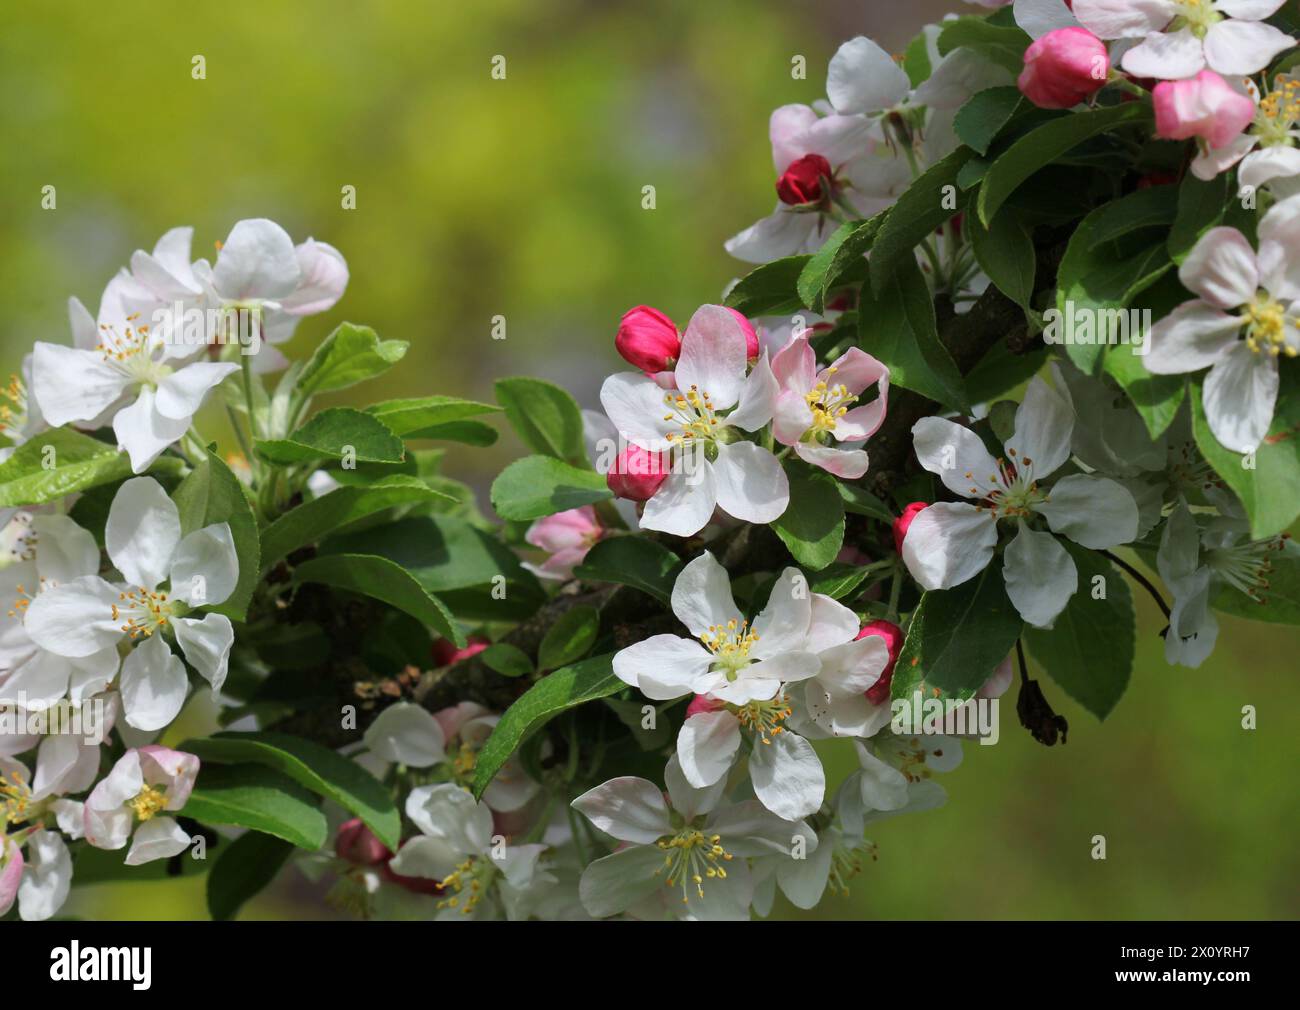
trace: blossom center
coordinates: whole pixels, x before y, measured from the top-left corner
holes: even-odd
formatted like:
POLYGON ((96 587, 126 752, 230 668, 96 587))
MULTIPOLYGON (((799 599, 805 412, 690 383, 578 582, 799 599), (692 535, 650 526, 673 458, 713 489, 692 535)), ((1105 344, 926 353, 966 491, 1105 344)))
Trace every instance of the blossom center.
POLYGON ((1009 460, 1000 458, 997 462, 998 472, 988 475, 985 484, 981 487, 981 478, 972 471, 967 471, 964 476, 972 482, 968 493, 973 497, 984 499, 984 507, 993 513, 994 519, 1027 518, 1050 499, 1039 487, 1033 476, 1033 460, 1026 456, 1017 456, 1017 450, 1008 447, 1009 460))
POLYGON ((4 824, 21 824, 28 819, 32 794, 31 790, 15 770, 6 778, 0 777, 0 813, 4 824))
POLYGON ((1244 311, 1243 318, 1246 330, 1245 341, 1250 350, 1258 354, 1296 356, 1296 348, 1287 343, 1286 336, 1288 323, 1294 323, 1294 319, 1287 316, 1285 306, 1262 292, 1244 311))
POLYGON ((167 626, 170 619, 178 613, 179 609, 175 601, 169 601, 167 593, 152 591, 140 587, 134 590, 120 592, 118 603, 112 605, 112 620, 125 622, 121 625, 121 631, 133 640, 140 637, 149 637, 167 626))
POLYGON ((461 914, 466 916, 471 915, 483 897, 492 875, 495 871, 493 867, 483 861, 470 857, 456 867, 454 871, 440 881, 439 886, 449 895, 436 903, 439 909, 448 908, 459 909, 461 914))
POLYGON ((1175 0, 1178 11, 1178 16, 1167 30, 1173 32, 1188 27, 1196 37, 1203 39, 1211 26, 1223 19, 1223 15, 1213 8, 1211 0, 1175 0))
POLYGON ((698 897, 704 898, 703 884, 706 879, 727 879, 725 864, 734 857, 722 847, 720 835, 707 835, 697 828, 685 827, 674 835, 662 837, 654 844, 665 853, 665 863, 655 874, 666 872, 665 882, 668 886, 681 888, 683 904, 689 904, 689 887, 693 886, 698 897))
POLYGON ((1288 535, 1277 536, 1226 547, 1213 548, 1206 551, 1205 562, 1208 567, 1232 586, 1260 604, 1266 604, 1273 569, 1272 556, 1283 549, 1288 535))
POLYGON ((733 618, 725 625, 711 626, 699 636, 702 643, 715 656, 715 668, 724 673, 729 681, 735 681, 739 671, 749 664, 749 650, 761 637, 750 629, 747 621, 738 622, 733 618))
POLYGON ((1292 128, 1300 117, 1300 81, 1289 78, 1279 78, 1279 85, 1260 101, 1252 131, 1259 138, 1261 146, 1293 146, 1292 128))
POLYGON ((838 839, 834 844, 827 886, 829 892, 844 897, 850 896, 848 882, 862 871, 864 856, 869 855, 873 861, 878 858, 875 843, 865 841, 850 845, 838 839))
POLYGON ((28 417, 27 396, 23 382, 17 374, 12 374, 7 387, 0 391, 0 430, 12 441, 17 441, 26 425, 28 417))
MULTIPOLYGON (((835 430, 837 421, 847 413, 850 407, 857 399, 844 384, 830 385, 826 379, 821 379, 805 396, 805 400, 812 414, 813 422, 809 432, 813 437, 822 433, 829 433, 835 430)), ((827 378, 835 374, 836 370, 833 366, 826 371, 827 378)))
POLYGON ((716 438, 718 431, 724 425, 717 416, 709 394, 693 385, 684 393, 666 393, 664 399, 665 405, 669 407, 669 412, 664 416, 664 420, 681 424, 680 432, 670 432, 666 438, 675 445, 683 446, 696 442, 709 442, 716 438))
POLYGON ((132 809, 139 821, 145 822, 150 820, 166 807, 167 800, 164 791, 147 783, 134 798, 128 801, 126 805, 132 809))
POLYGON ((783 732, 783 723, 793 711, 782 693, 775 698, 768 700, 756 700, 736 708, 735 713, 742 727, 749 729, 766 745, 770 745, 773 737, 783 732))

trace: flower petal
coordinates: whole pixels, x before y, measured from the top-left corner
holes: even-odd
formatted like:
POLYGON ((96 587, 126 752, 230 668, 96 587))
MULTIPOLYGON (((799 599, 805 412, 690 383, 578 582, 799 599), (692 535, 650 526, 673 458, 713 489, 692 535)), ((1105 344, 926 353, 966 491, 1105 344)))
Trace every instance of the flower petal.
POLYGON ((184 617, 174 618, 171 623, 178 643, 186 659, 210 684, 213 690, 219 692, 224 684, 228 671, 229 658, 234 639, 233 624, 224 614, 209 613, 201 619, 184 617))
POLYGON ((34 832, 27 841, 27 859, 23 876, 18 892, 20 918, 24 921, 45 921, 54 916, 62 907, 70 891, 73 873, 72 861, 67 846, 57 832, 42 829, 34 832))
POLYGON ((583 870, 579 883, 579 897, 587 913, 596 919, 621 914, 652 895, 661 886, 662 878, 655 873, 663 868, 663 854, 653 845, 641 845, 624 849, 594 861, 583 870))
POLYGON ((820 760, 809 741, 792 732, 784 732, 770 737, 770 743, 757 743, 750 757, 750 772, 755 794, 768 810, 787 821, 797 821, 814 813, 820 808, 825 794, 825 774, 820 760))
POLYGON ((147 732, 159 730, 169 725, 181 711, 188 693, 188 681, 183 663, 170 650, 160 634, 154 634, 133 650, 122 663, 120 687, 126 723, 135 728, 147 732))
POLYGON ((677 737, 676 756, 685 780, 696 789, 705 789, 723 780, 733 765, 741 742, 740 727, 736 716, 725 708, 714 711, 699 713, 686 719, 677 737))
POLYGON ((158 384, 155 406, 159 414, 166 418, 188 422, 201 407, 208 392, 220 384, 225 378, 239 370, 239 366, 233 363, 211 362, 197 362, 185 366, 167 376, 158 384))
POLYGON ((1018 467, 1029 466, 1035 479, 1041 479, 1056 471, 1070 456, 1072 435, 1074 427, 1074 413, 1068 400, 1037 376, 1029 384, 1022 402, 1015 414, 1015 431, 1007 446, 1012 463, 1018 467))
POLYGON ((1196 371, 1212 365, 1237 343, 1242 324, 1240 318, 1226 313, 1202 301, 1188 301, 1153 326, 1149 338, 1149 349, 1143 361, 1147 370, 1156 375, 1179 374, 1196 371))
POLYGON ((640 528, 684 537, 693 536, 705 527, 713 515, 717 502, 717 489, 713 466, 698 456, 700 461, 688 466, 686 460, 679 460, 674 470, 645 505, 640 520, 640 528))
POLYGON ((908 779, 898 769, 877 757, 862 742, 854 741, 860 766, 858 783, 864 811, 880 810, 885 811, 901 810, 908 804, 908 779))
POLYGON ((140 865, 159 859, 170 858, 183 852, 190 846, 191 838, 172 817, 155 817, 139 826, 135 833, 132 846, 124 861, 125 865, 134 866, 140 865))
POLYGON ((1243 76, 1255 74, 1262 70, 1278 55, 1297 44, 1292 37, 1274 26, 1256 21, 1238 20, 1224 20, 1210 26, 1204 40, 1204 56, 1210 67, 1220 74, 1231 76, 1243 76))
POLYGON ((190 418, 178 420, 165 417, 156 411, 154 390, 144 386, 135 401, 118 411, 114 417, 112 426, 120 448, 126 451, 130 457, 133 472, 139 474, 146 470, 163 451, 183 437, 190 424, 190 418))
POLYGON ((877 113, 893 107, 907 95, 911 85, 906 73, 887 52, 871 39, 859 36, 841 45, 830 61, 827 82, 827 94, 832 105, 839 114, 877 113))
POLYGON ((37 341, 33 349, 32 394, 43 416, 53 428, 75 421, 89 421, 95 419, 125 395, 132 382, 125 374, 108 363, 100 352, 37 341))
POLYGON ((167 578, 170 561, 181 540, 181 525, 178 509, 157 481, 149 477, 135 477, 122 484, 111 503, 105 529, 105 543, 110 559, 130 585, 152 590, 167 578))
POLYGON ((996 483, 999 467, 978 436, 971 430, 946 419, 934 417, 920 419, 912 428, 915 452, 920 463, 928 471, 939 476, 948 489, 963 497, 972 497, 972 486, 986 487, 991 483, 996 483))
POLYGON ((685 566, 676 578, 671 598, 673 612, 696 639, 713 628, 727 625, 731 622, 740 623, 743 618, 734 601, 728 573, 710 552, 706 551, 685 566))
POLYGON ((742 441, 718 446, 718 454, 711 471, 716 484, 716 503, 723 511, 737 519, 759 525, 773 522, 786 511, 790 500, 788 479, 781 464, 769 450, 751 442, 742 441))
POLYGON ((1050 628, 1078 588, 1078 574, 1073 560, 1051 533, 1033 531, 1022 521, 1019 531, 1005 550, 1003 571, 1008 595, 1023 619, 1035 628, 1050 628))
POLYGON ((653 380, 638 371, 612 374, 603 382, 600 395, 602 406, 616 430, 624 438, 648 451, 663 451, 671 446, 666 434, 679 430, 681 422, 665 419, 665 415, 671 412, 665 401, 665 391, 653 380))
POLYGON ((1170 0, 1074 0, 1072 7, 1075 16, 1084 27, 1099 37, 1105 39, 1128 38, 1141 38, 1166 26, 1176 14, 1176 5, 1170 0))
POLYGON ((383 710, 365 732, 364 740, 371 752, 383 760, 413 768, 427 768, 446 760, 445 740, 441 726, 430 712, 418 704, 399 703, 383 710))
POLYGON ((764 659, 801 648, 808 635, 811 618, 811 594, 807 579, 800 570, 794 567, 786 567, 773 585, 766 605, 756 618, 752 629, 758 639, 750 653, 755 659, 764 659))
POLYGON ((903 543, 903 559, 910 573, 927 590, 952 588, 979 574, 989 563, 998 539, 996 523, 991 514, 964 503, 937 503, 919 512, 912 521, 903 543))
POLYGON ((649 845, 670 832, 668 808, 661 791, 653 783, 641 778, 626 776, 609 780, 574 799, 571 806, 586 817, 599 830, 621 841, 649 845))
POLYGON ((184 537, 177 546, 171 560, 169 577, 172 595, 194 607, 215 606, 225 601, 235 589, 239 574, 239 561, 229 524, 223 522, 204 527, 184 537))
POLYGON ((1255 296, 1260 281, 1255 252, 1242 232, 1230 227, 1218 227, 1210 230, 1196 243, 1179 270, 1179 278, 1185 287, 1216 308, 1231 309, 1251 301, 1255 296))
POLYGON ((34 515, 29 528, 37 535, 37 568, 40 578, 49 583, 61 583, 83 576, 97 574, 100 565, 99 549, 92 534, 66 515, 34 515))
POLYGON ((855 480, 864 476, 869 467, 869 454, 863 449, 842 449, 799 442, 794 445, 795 453, 806 462, 845 480, 855 480))
POLYGON ((1186 28, 1172 33, 1154 33, 1147 35, 1144 41, 1126 52, 1122 60, 1122 68, 1133 76, 1166 80, 1176 80, 1194 77, 1205 68, 1205 54, 1201 40, 1196 37, 1190 29, 1186 28))
POLYGON ((94 575, 78 578, 40 593, 33 599, 27 610, 24 625, 33 642, 52 653, 73 658, 87 657, 116 645, 122 636, 121 621, 114 617, 114 608, 120 601, 120 590, 94 575))
POLYGON ((779 392, 777 382, 767 358, 767 353, 763 352, 753 367, 742 388, 737 410, 726 417, 726 424, 750 432, 759 430, 772 420, 779 392))
POLYGON ((708 672, 713 661, 712 656, 700 643, 673 635, 665 634, 651 637, 619 651, 613 659, 613 670, 618 677, 652 700, 671 700, 695 692, 694 687, 708 672))
POLYGON ((278 300, 291 295, 297 287, 301 276, 296 252, 289 236, 278 224, 266 219, 249 219, 237 222, 222 246, 212 273, 212 284, 223 299, 230 301, 261 300, 278 300))
POLYGON ((1256 450, 1267 434, 1271 425, 1279 387, 1279 375, 1277 359, 1268 354, 1252 352, 1245 343, 1240 343, 1223 355, 1206 376, 1203 390, 1204 410, 1209 427, 1220 444, 1235 452, 1246 453, 1256 450))
POLYGON ((726 410, 737 403, 746 377, 747 353, 747 338, 737 318, 723 306, 705 305, 698 309, 688 324, 682 338, 681 354, 676 369, 677 386, 684 394, 693 389, 709 399, 716 410, 726 410))
POLYGON ((1052 530, 1089 549, 1103 549, 1132 542, 1136 538, 1139 519, 1137 504, 1131 493, 1117 481, 1094 475, 1077 474, 1063 477, 1051 487, 1047 501, 1039 505, 1037 510, 1046 517, 1052 530))

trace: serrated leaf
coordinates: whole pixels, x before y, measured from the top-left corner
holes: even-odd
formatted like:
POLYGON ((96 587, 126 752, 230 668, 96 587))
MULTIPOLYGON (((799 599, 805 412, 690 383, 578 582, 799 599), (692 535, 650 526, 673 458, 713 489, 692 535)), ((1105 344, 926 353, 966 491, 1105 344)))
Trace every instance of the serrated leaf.
POLYGON ((493 483, 490 495, 493 507, 502 519, 525 522, 613 498, 607 486, 605 477, 591 470, 580 469, 548 456, 535 456, 515 461, 502 472, 493 483))
POLYGON ((129 477, 132 471, 128 456, 113 446, 71 429, 58 428, 35 435, 13 451, 9 458, 0 464, 0 508, 43 503, 58 500, 70 494, 129 477))
POLYGON ((206 891, 209 913, 214 921, 232 921, 245 903, 266 888, 278 874, 294 851, 294 846, 280 839, 255 831, 251 831, 221 846, 208 879, 206 891))
POLYGON ((378 417, 395 435, 404 436, 416 431, 463 420, 484 414, 501 412, 501 406, 442 395, 388 400, 368 406, 365 411, 378 417))
POLYGON ((832 563, 844 544, 844 504, 837 487, 838 481, 825 471, 801 463, 787 465, 791 501, 785 513, 771 525, 799 564, 814 571, 820 571, 832 563))
POLYGON ((1201 180, 1188 171, 1178 189, 1176 216, 1167 240, 1168 251, 1174 263, 1180 266, 1202 235, 1222 221, 1227 203, 1232 172, 1225 172, 1208 181, 1201 180))
POLYGON ((797 290, 798 279, 811 256, 799 255, 776 260, 758 267, 737 282, 727 294, 724 304, 751 318, 766 315, 782 315, 800 311, 804 307, 797 290))
POLYGON ((1032 238, 1009 209, 997 215, 986 230, 978 220, 971 219, 970 232, 974 254, 981 267, 1000 291, 1023 308, 1031 308, 1035 288, 1036 254, 1032 238))
POLYGON ((599 613, 596 608, 588 606, 575 606, 562 614, 547 631, 539 647, 538 666, 541 670, 554 670, 575 663, 584 657, 594 646, 599 632, 599 613))
POLYGON ((577 403, 567 391, 553 384, 534 378, 519 377, 499 380, 495 383, 496 394, 510 422, 524 443, 534 451, 574 465, 585 466, 586 460, 581 412, 577 403))
POLYGON ((178 749, 198 756, 203 763, 226 764, 256 763, 278 770, 308 789, 336 803, 360 818, 384 844, 394 851, 400 847, 401 818, 388 790, 367 771, 354 761, 311 741, 285 734, 264 732, 250 733, 223 732, 209 737, 187 740, 178 749))
POLYGON ((525 740, 558 714, 588 702, 611 696, 627 686, 613 672, 611 654, 591 658, 556 671, 543 678, 506 710, 487 741, 477 754, 473 794, 479 799, 504 764, 525 740))
POLYGON ((964 208, 967 196, 957 188, 957 177, 963 167, 975 155, 969 148, 961 147, 928 169, 901 195, 876 235, 872 248, 871 270, 872 286, 877 295, 882 294, 902 260, 913 258, 913 249, 964 208))
POLYGON ((328 832, 326 820, 313 794, 285 774, 260 764, 218 764, 202 768, 190 797, 180 815, 193 818, 203 824, 242 827, 274 836, 301 848, 314 851, 324 845, 328 832))
POLYGON ((1027 101, 1017 86, 1001 86, 983 90, 972 96, 956 113, 953 123, 954 130, 961 141, 981 155, 987 155, 994 141, 1019 110, 1027 106, 1027 101))
POLYGON ((275 440, 257 440, 256 449, 263 458, 277 465, 292 465, 324 459, 341 460, 351 458, 359 462, 386 463, 401 463, 405 457, 404 443, 375 416, 352 408, 336 407, 320 411, 287 438, 275 440))
POLYGON ((650 594, 666 604, 670 602, 675 575, 682 566, 681 560, 665 547, 642 536, 617 536, 600 541, 588 551, 581 564, 575 567, 573 575, 580 579, 627 585, 650 594))
POLYGON ((335 329, 317 348, 300 373, 297 384, 300 396, 312 396, 325 392, 343 389, 382 373, 404 357, 409 343, 399 340, 381 340, 372 328, 345 322, 335 329))

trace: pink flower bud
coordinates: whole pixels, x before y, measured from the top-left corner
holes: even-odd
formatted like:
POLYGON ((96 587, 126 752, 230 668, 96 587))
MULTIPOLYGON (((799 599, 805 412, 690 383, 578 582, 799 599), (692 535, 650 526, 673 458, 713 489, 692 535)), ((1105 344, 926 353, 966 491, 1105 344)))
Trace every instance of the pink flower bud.
POLYGON ((482 636, 470 636, 467 646, 462 649, 457 649, 452 641, 445 639, 440 639, 432 644, 431 655, 434 668, 439 668, 453 664, 473 656, 487 648, 491 644, 490 640, 482 636))
POLYGON ((615 341, 617 350, 624 359, 634 366, 650 374, 671 370, 675 365, 681 350, 681 340, 676 326, 671 319, 656 309, 644 305, 635 307, 623 315, 615 341))
POLYGON ((1165 139, 1182 140, 1197 137, 1204 139, 1212 149, 1222 148, 1239 136, 1255 118, 1255 106, 1250 98, 1236 91, 1218 74, 1210 70, 1203 70, 1193 79, 1160 82, 1153 93, 1157 136, 1165 139))
POLYGON ((1109 57, 1105 44, 1093 34, 1080 26, 1053 30, 1034 41, 1024 53, 1025 66, 1018 80, 1019 90, 1037 106, 1049 109, 1070 109, 1105 85, 1110 71, 1109 57))
POLYGON ((696 694, 688 706, 685 718, 689 719, 695 715, 715 711, 725 707, 723 702, 708 695, 702 695, 696 694))
POLYGON ((901 554, 906 533, 917 514, 927 507, 929 502, 913 502, 906 506, 902 513, 893 523, 893 532, 896 551, 901 554))
POLYGON ((756 331, 751 322, 745 316, 735 309, 727 308, 730 313, 735 317, 746 337, 747 359, 752 361, 758 357, 760 352, 760 342, 756 331))
POLYGON ((826 195, 823 180, 829 181, 833 175, 832 167, 826 158, 817 154, 808 154, 791 163, 776 183, 776 189, 780 200, 785 204, 794 206, 820 203, 826 195))
POLYGON ((341 825, 336 836, 335 851, 339 858, 358 866, 373 866, 388 862, 393 854, 360 819, 352 819, 341 825))
POLYGON ((880 705, 889 698, 894 669, 904 641, 904 634, 901 628, 891 622, 883 620, 875 620, 865 625, 854 640, 860 640, 870 637, 881 637, 888 648, 889 659, 877 682, 864 693, 872 704, 880 705))
POLYGON ((618 456, 607 476, 607 486, 619 498, 640 502, 648 501, 667 478, 670 464, 666 455, 660 452, 652 452, 635 445, 628 445, 618 456))

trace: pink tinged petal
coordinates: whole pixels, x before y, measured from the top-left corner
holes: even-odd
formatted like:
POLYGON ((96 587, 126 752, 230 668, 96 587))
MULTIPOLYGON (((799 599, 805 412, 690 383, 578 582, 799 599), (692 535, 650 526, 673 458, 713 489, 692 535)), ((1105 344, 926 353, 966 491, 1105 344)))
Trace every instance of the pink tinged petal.
POLYGON ((1223 312, 1201 301, 1185 302, 1153 326, 1149 340, 1149 349, 1143 363, 1151 374, 1181 374, 1200 370, 1214 364, 1236 344, 1242 324, 1240 318, 1223 312))
POLYGON ((1239 173, 1239 182, 1241 186, 1257 189, 1280 177, 1288 177, 1300 175, 1300 149, 1283 146, 1272 146, 1247 155, 1242 161, 1239 173))
POLYGON ((146 745, 137 749, 142 776, 145 783, 163 788, 166 793, 165 810, 174 811, 182 809, 187 802, 200 770, 200 761, 196 755, 159 745, 146 745))
POLYGON ((676 753, 684 779, 696 789, 706 789, 724 779, 734 763, 741 742, 740 727, 736 716, 724 709, 695 715, 685 720, 677 738, 676 753))
POLYGON ((613 671, 622 681, 636 688, 652 700, 670 700, 694 693, 694 685, 706 676, 713 661, 711 654, 697 642, 672 635, 657 635, 619 651, 613 659, 613 671))
POLYGON ((198 362, 183 367, 164 378, 158 385, 155 407, 163 417, 188 422, 201 407, 207 393, 221 383, 226 377, 239 371, 238 364, 213 362, 198 362))
POLYGON ((644 845, 651 845, 670 831, 668 808, 660 789, 645 779, 634 777, 620 777, 608 781, 590 790, 573 800, 571 806, 586 817, 597 829, 621 841, 644 845))
POLYGON ((37 569, 41 578, 49 582, 61 583, 86 575, 96 574, 99 568, 99 549, 92 535, 67 516, 59 515, 35 515, 31 521, 31 530, 37 534, 37 569))
POLYGON ((277 300, 290 296, 298 286, 301 275, 296 252, 289 236, 279 225, 266 219, 251 219, 237 222, 223 245, 212 273, 212 283, 221 297, 228 301, 251 300, 277 300))
POLYGON ((1122 60, 1122 65, 1125 71, 1135 76, 1163 80, 1180 80, 1196 76, 1207 65, 1201 40, 1194 35, 1191 30, 1186 28, 1175 32, 1162 34, 1154 33, 1147 35, 1144 41, 1126 52, 1122 60))
POLYGON ((678 389, 685 394, 693 389, 708 397, 716 410, 726 410, 738 402, 746 377, 748 347, 746 335, 735 315, 722 306, 706 305, 698 309, 688 324, 682 338, 682 351, 676 370, 678 389))
POLYGON ((427 768, 446 760, 445 740, 441 727, 432 714, 418 704, 400 703, 386 708, 365 731, 364 740, 371 753, 385 761, 414 768, 427 768))
POLYGON ((666 420, 665 416, 673 412, 665 402, 665 391, 653 380, 640 373, 616 373, 605 380, 600 393, 602 406, 617 431, 629 441, 647 450, 660 451, 670 447, 666 435, 681 428, 681 420, 666 420))
POLYGON ((646 899, 662 886, 662 877, 655 872, 663 870, 664 854, 651 844, 631 847, 593 861, 583 871, 579 883, 579 896, 585 911, 594 918, 603 918, 623 913, 646 899))
POLYGON ((778 396, 775 403, 773 422, 773 435, 780 444, 791 446, 797 445, 814 422, 812 411, 803 393, 792 390, 783 390, 778 396))
POLYGON ((1054 484, 1048 494, 1048 500, 1038 506, 1037 511, 1045 516, 1052 530, 1089 549, 1102 549, 1132 542, 1137 537, 1139 513, 1136 501, 1128 490, 1116 481, 1094 475, 1076 474, 1062 478, 1054 484))
POLYGON ((739 624, 744 618, 734 602, 728 573, 710 552, 706 551, 686 565, 677 577, 672 593, 671 602, 674 614, 688 629, 697 638, 713 628, 727 625, 732 622, 739 624))
POLYGON ((864 476, 868 469, 869 463, 868 453, 864 450, 858 449, 849 450, 797 442, 794 447, 796 453, 801 459, 842 479, 855 480, 864 476))
POLYGON ((1300 196, 1292 196, 1274 205, 1263 217, 1258 227, 1259 251, 1259 268, 1262 286, 1275 297, 1289 299, 1300 298, 1300 196))
POLYGON ((741 391, 738 408, 726 418, 726 424, 750 432, 760 430, 772 419, 778 397, 779 389, 765 352, 756 362, 741 391))
POLYGON ((783 391, 787 390, 796 393, 801 397, 812 388, 816 380, 816 356, 806 335, 802 333, 792 337, 775 355, 772 360, 773 373, 783 391))
POLYGON ((112 426, 120 448, 128 453, 134 473, 142 473, 170 446, 181 439, 189 427, 190 419, 177 420, 165 417, 156 411, 154 390, 146 387, 141 389, 135 402, 118 411, 114 418, 112 426))
MULTIPOLYGON (((73 873, 72 861, 66 845, 58 833, 42 829, 33 833, 28 840, 28 860, 18 894, 21 919, 25 921, 44 921, 53 917, 62 907, 70 891, 73 873)), ((0 893, 0 906, 4 896, 0 893)))
POLYGON ((775 212, 734 236, 725 243, 725 250, 735 258, 752 264, 763 264, 777 259, 810 251, 819 243, 817 239, 822 227, 817 214, 791 212, 779 206, 775 212))
POLYGON ((121 626, 125 621, 113 617, 113 609, 120 601, 120 591, 97 576, 84 576, 38 594, 28 607, 24 624, 33 642, 50 652, 72 658, 88 657, 116 644, 122 636, 121 626))
POLYGON ((768 810, 787 821, 797 821, 816 812, 824 799, 826 780, 820 759, 807 740, 793 732, 783 732, 769 737, 770 743, 757 742, 750 756, 750 772, 755 794, 768 810))
POLYGON ((718 491, 713 465, 701 460, 690 464, 680 459, 677 468, 660 486, 646 504, 640 518, 640 528, 685 537, 693 536, 705 527, 711 518, 718 501, 718 491))
POLYGON ((991 514, 964 503, 936 503, 918 513, 911 524, 903 544, 903 559, 911 575, 927 590, 947 589, 965 582, 982 572, 991 559, 997 542, 996 522, 991 514))
POLYGON ((137 827, 131 848, 124 860, 125 865, 136 866, 160 859, 170 858, 183 852, 190 846, 191 838, 172 817, 155 817, 137 827))
POLYGON ((1149 33, 1161 30, 1172 20, 1177 12, 1176 5, 1170 0, 1074 0, 1072 6, 1075 17, 1086 28, 1102 38, 1141 38, 1149 33))
POLYGON ((851 348, 818 377, 830 384, 844 384, 851 395, 859 396, 868 388, 877 383, 884 383, 886 389, 889 370, 887 366, 857 347, 851 348))
POLYGON ((789 484, 782 465, 770 451, 753 443, 744 441, 718 446, 718 455, 712 467, 716 488, 716 502, 723 511, 737 519, 756 524, 770 523, 780 517, 789 506, 789 484))
POLYGON ((1206 233, 1196 244, 1179 270, 1179 278, 1183 285, 1214 307, 1227 310, 1243 305, 1253 299, 1259 285, 1259 274, 1255 252, 1246 238, 1235 228, 1217 227, 1206 233))
POLYGON ((789 165, 810 152, 804 148, 804 135, 819 119, 815 110, 806 105, 790 104, 778 108, 770 115, 769 130, 772 147, 774 168, 778 174, 784 172, 789 165))
POLYGON ((300 273, 298 287, 288 296, 280 299, 281 310, 295 316, 305 316, 326 311, 334 306, 343 295, 349 279, 349 272, 345 259, 338 250, 326 243, 310 239, 297 246, 295 252, 300 273))
POLYGON ((1036 39, 1058 29, 1079 26, 1079 21, 1063 0, 1015 0, 1014 9, 1014 16, 1017 23, 1032 38, 1036 39))
POLYGON ((912 428, 915 452, 922 466, 928 471, 938 476, 949 490, 964 497, 975 497, 971 487, 989 490, 1000 471, 997 463, 985 447, 979 436, 969 429, 943 418, 929 417, 920 420, 912 428))
POLYGON ((865 116, 854 115, 846 116, 833 114, 821 118, 811 125, 802 138, 803 153, 820 155, 836 168, 870 150, 873 144, 872 138, 874 123, 865 116))
POLYGON ((1024 620, 1034 627, 1049 629, 1078 588, 1077 570, 1073 560, 1051 533, 1032 531, 1022 522, 1019 531, 1004 553, 1003 570, 1008 596, 1024 620))
POLYGON ((213 606, 222 603, 233 593, 238 581, 239 561, 229 524, 223 522, 198 529, 184 537, 177 546, 171 560, 169 576, 172 595, 194 607, 213 606))
POLYGON ((715 808, 725 792, 727 782, 725 772, 711 786, 700 788, 691 784, 685 775, 678 755, 674 754, 669 760, 665 769, 665 783, 672 809, 688 821, 698 816, 710 813, 715 808))
POLYGON ((79 349, 38 341, 33 348, 32 394, 43 416, 53 428, 72 422, 93 420, 122 398, 133 383, 126 375, 108 363, 98 351, 79 349))
POLYGON ((525 536, 526 543, 552 554, 562 550, 588 546, 594 537, 598 537, 602 529, 591 506, 584 506, 539 519, 530 526, 525 536))
POLYGON ((106 549, 111 560, 130 585, 152 590, 167 578, 172 557, 181 541, 181 524, 178 509, 158 482, 151 477, 136 477, 122 484, 111 503, 105 531, 106 549))
POLYGON ((23 876, 24 860, 21 848, 9 838, 0 836, 0 915, 8 914, 16 899, 23 876))
POLYGON ((1210 67, 1221 74, 1237 76, 1254 74, 1262 70, 1279 54, 1296 45, 1295 40, 1277 27, 1255 21, 1225 20, 1210 26, 1204 40, 1204 56, 1210 67))
POLYGON ((121 849, 127 844, 133 822, 132 814, 124 805, 139 794, 145 783, 137 750, 129 750, 118 761, 108 775, 98 783, 87 798, 84 809, 84 828, 86 840, 94 847, 108 849, 121 849))
POLYGON ((1203 392, 1204 408, 1209 427, 1220 444, 1234 452, 1247 453, 1256 450, 1265 438, 1271 425, 1279 387, 1278 360, 1270 354, 1252 352, 1244 342, 1234 347, 1217 362, 1206 376, 1203 392))
POLYGON ((170 724, 180 712, 188 693, 188 681, 183 663, 170 650, 160 635, 156 633, 129 654, 122 665, 120 687, 127 723, 137 729, 150 732, 162 729, 170 724))
POLYGON ((177 641, 187 661, 208 681, 215 692, 219 692, 223 686, 228 672, 229 658, 234 639, 233 625, 225 615, 212 613, 200 619, 184 617, 172 619, 172 625, 177 641))
POLYGON ((909 795, 907 779, 901 771, 871 753, 864 744, 854 741, 859 763, 859 789, 864 811, 893 811, 902 809, 907 806, 909 795))
POLYGON ((886 391, 887 383, 882 383, 880 396, 872 402, 852 409, 837 420, 833 434, 837 440, 848 442, 864 440, 875 434, 882 424, 886 415, 886 391))
POLYGON ((1041 479, 1056 471, 1070 456, 1072 435, 1074 427, 1074 414, 1069 402, 1040 377, 1035 377, 1029 384, 1022 403, 1016 412, 1014 434, 1007 444, 1008 454, 1013 465, 1021 468, 1027 459, 1034 478, 1041 479))
POLYGON ((838 113, 844 114, 881 112, 894 106, 906 96, 910 89, 910 82, 906 73, 887 52, 871 39, 860 36, 842 44, 830 61, 827 82, 827 94, 832 105, 838 113))

